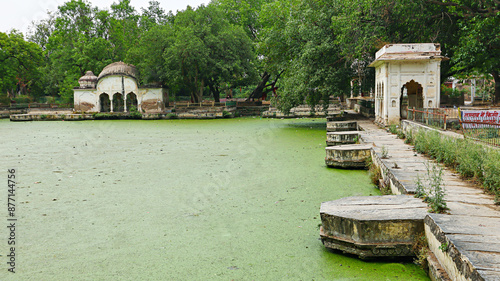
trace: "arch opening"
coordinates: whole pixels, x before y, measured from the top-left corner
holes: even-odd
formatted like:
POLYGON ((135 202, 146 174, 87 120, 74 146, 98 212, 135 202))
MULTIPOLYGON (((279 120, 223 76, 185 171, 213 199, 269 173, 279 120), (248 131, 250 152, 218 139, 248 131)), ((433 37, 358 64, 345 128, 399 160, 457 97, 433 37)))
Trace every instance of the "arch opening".
POLYGON ((126 101, 126 107, 128 112, 130 112, 133 106, 137 111, 138 109, 138 103, 137 96, 135 93, 131 92, 132 93, 127 94, 126 101))
POLYGON ((124 103, 122 94, 119 93, 115 93, 113 96, 113 112, 123 112, 124 110, 124 103))
POLYGON ((401 89, 400 106, 400 113, 402 118, 407 118, 406 114, 407 114, 406 108, 413 108, 420 109, 424 108, 423 89, 422 85, 412 80, 403 85, 401 89))
POLYGON ((99 96, 100 106, 100 112, 110 112, 110 104, 111 106, 109 95, 105 93, 103 93, 99 96))

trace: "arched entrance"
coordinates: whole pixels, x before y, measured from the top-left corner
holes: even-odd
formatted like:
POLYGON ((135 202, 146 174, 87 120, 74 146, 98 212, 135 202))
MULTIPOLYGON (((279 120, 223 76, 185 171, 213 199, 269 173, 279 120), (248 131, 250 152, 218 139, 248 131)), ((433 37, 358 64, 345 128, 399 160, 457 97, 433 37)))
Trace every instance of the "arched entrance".
POLYGON ((138 103, 136 94, 132 93, 127 94, 126 101, 126 107, 128 112, 130 112, 132 107, 134 107, 137 111, 138 109, 138 103))
POLYGON ((100 106, 100 112, 110 112, 110 102, 109 95, 105 93, 104 93, 99 96, 100 106))
POLYGON ((403 85, 401 89, 400 106, 401 117, 406 119, 406 108, 413 108, 420 109, 424 108, 423 95, 423 89, 422 85, 412 80, 403 85))
POLYGON ((124 110, 124 102, 122 94, 118 93, 115 93, 113 96, 113 112, 123 112, 124 110))

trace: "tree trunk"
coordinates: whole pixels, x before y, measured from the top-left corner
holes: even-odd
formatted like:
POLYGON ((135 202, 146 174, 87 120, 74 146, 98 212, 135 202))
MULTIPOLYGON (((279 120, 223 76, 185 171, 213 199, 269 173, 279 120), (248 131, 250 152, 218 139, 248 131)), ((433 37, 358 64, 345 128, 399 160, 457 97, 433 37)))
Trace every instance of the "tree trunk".
POLYGON ((248 98, 247 101, 251 100, 249 99, 261 98, 263 93, 264 88, 265 88, 267 83, 269 80, 271 75, 269 73, 265 72, 264 73, 261 77, 261 80, 257 86, 248 98))
POLYGON ((500 102, 500 77, 499 72, 495 70, 491 73, 494 79, 494 99, 493 103, 495 104, 500 102))
POLYGON ((209 83, 209 88, 213 95, 214 99, 215 102, 219 103, 220 101, 220 91, 219 87, 214 86, 214 84, 213 83, 209 83))
POLYGON ((208 83, 208 87, 210 90, 210 91, 214 96, 215 103, 216 102, 220 102, 220 89, 217 85, 216 87, 213 79, 210 79, 210 82, 208 83))

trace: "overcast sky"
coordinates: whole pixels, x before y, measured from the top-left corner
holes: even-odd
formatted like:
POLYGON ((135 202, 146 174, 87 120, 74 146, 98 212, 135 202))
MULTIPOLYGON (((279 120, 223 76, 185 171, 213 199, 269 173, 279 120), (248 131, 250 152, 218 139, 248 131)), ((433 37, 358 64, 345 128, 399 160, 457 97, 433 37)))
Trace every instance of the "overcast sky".
MULTIPOLYGON (((0 0, 0 31, 6 33, 13 29, 21 31, 25 36, 32 21, 37 20, 45 19, 48 11, 54 11, 58 9, 56 8, 69 0, 0 0)), ((171 10, 175 13, 178 10, 184 10, 189 5, 193 7, 197 7, 201 4, 208 4, 210 0, 158 0, 162 8, 167 12, 171 10)), ((119 2, 119 0, 93 0, 91 2, 92 6, 97 6, 102 9, 110 9, 111 4, 114 2, 119 2)), ((131 0, 131 5, 135 7, 136 11, 141 12, 140 8, 147 8, 150 0, 131 0)))

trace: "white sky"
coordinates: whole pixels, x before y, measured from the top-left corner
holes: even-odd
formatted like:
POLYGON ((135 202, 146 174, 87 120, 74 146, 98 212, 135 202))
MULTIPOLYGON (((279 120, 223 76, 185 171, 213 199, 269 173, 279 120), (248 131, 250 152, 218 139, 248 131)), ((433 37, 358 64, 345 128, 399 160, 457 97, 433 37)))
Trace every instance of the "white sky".
MULTIPOLYGON (((0 32, 8 33, 12 28, 21 31, 25 36, 33 20, 38 21, 47 17, 47 11, 56 11, 58 6, 62 5, 70 0, 0 0, 0 32)), ((177 10, 183 10, 189 5, 193 7, 197 7, 202 4, 208 5, 209 0, 157 0, 162 8, 167 12, 172 10, 175 14, 177 10)), ((97 6, 101 9, 110 9, 111 4, 114 2, 118 3, 120 0, 87 0, 93 6, 97 6)), ((147 8, 150 0, 131 0, 131 5, 135 8, 137 12, 141 12, 141 8, 147 8)))

